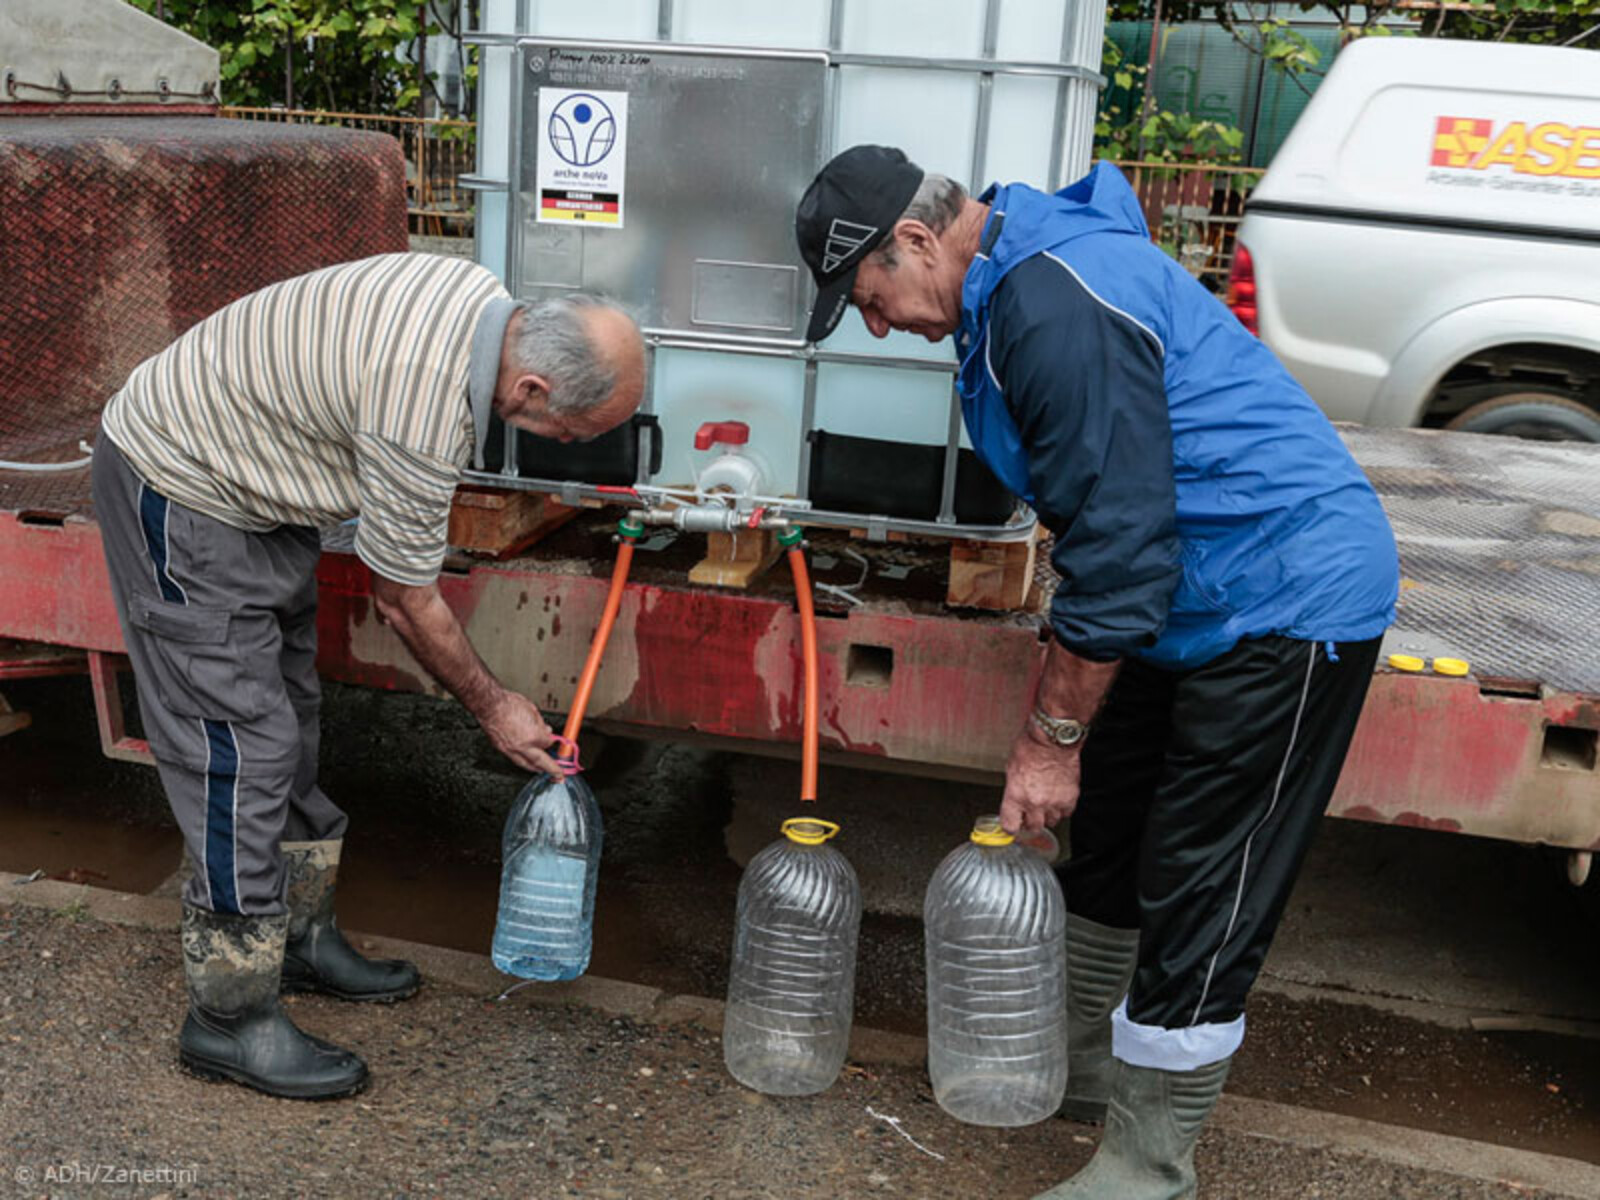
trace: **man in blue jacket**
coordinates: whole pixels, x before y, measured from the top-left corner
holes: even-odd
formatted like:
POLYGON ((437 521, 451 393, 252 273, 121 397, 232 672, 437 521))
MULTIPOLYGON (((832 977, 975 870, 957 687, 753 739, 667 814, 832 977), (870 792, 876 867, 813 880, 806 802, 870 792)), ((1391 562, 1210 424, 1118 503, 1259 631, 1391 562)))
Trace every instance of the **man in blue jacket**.
POLYGON ((876 337, 897 329, 956 343, 965 422, 976 452, 1054 535, 1053 636, 1034 703, 1009 758, 1002 816, 1008 830, 1035 829, 1071 816, 1071 858, 1060 873, 1068 904, 1069 1080, 1064 1115, 1107 1123, 1092 1163, 1047 1197, 1165 1200, 1194 1194, 1193 1145, 1244 1034, 1244 1007, 1308 844, 1333 791, 1398 594, 1395 540, 1376 496, 1330 424, 1262 343, 1151 241, 1135 194, 1108 163, 1054 196, 1014 183, 974 197, 887 147, 857 146, 827 164, 799 204, 796 235, 819 290, 808 338, 825 338, 852 303, 876 337))

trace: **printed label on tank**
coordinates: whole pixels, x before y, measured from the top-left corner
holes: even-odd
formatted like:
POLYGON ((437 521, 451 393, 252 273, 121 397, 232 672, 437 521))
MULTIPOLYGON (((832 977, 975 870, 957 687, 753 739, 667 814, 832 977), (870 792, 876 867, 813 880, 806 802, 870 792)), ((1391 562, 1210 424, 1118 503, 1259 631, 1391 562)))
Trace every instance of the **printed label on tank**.
POLYGON ((539 90, 539 137, 537 163, 537 222, 593 225, 603 228, 622 228, 624 220, 627 108, 627 92, 541 86, 539 90))

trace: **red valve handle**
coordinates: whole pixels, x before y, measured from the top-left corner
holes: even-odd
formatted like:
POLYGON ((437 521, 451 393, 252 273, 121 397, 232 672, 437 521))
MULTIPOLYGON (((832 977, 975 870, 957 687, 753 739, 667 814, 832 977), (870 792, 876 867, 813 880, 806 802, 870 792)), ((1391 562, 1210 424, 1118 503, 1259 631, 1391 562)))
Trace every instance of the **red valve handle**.
POLYGON ((718 444, 743 445, 748 443, 750 435, 749 425, 740 421, 720 421, 703 423, 695 433, 694 446, 696 450, 707 450, 718 444))

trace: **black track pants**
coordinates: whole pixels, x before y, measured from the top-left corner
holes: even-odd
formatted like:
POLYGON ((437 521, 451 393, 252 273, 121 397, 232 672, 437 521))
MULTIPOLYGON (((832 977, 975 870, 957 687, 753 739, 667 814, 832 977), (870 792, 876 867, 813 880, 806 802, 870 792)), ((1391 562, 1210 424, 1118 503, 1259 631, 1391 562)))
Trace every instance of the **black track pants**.
POLYGON ((1371 679, 1380 641, 1328 645, 1269 636, 1245 641, 1217 660, 1188 672, 1170 672, 1131 660, 1124 664, 1083 752, 1082 793, 1070 825, 1071 859, 1060 869, 1070 911, 1100 924, 1141 930, 1138 964, 1127 1002, 1114 1021, 1115 1054, 1135 1064, 1183 1071, 1230 1055, 1243 1037, 1244 998, 1255 980, 1312 837, 1331 797, 1371 679))

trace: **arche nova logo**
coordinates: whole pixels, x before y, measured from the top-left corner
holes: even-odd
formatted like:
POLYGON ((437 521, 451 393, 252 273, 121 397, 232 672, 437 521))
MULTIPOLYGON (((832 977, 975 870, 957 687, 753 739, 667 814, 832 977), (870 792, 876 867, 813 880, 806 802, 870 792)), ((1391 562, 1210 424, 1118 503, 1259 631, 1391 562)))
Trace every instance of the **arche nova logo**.
POLYGON ((1491 119, 1437 116, 1430 165, 1434 167, 1485 173, 1494 167, 1516 175, 1600 180, 1600 127, 1551 121, 1535 122, 1516 120, 1497 122, 1491 119))
POLYGON ((623 227, 625 203, 628 93, 621 91, 546 86, 539 89, 539 142, 536 155, 537 222, 615 229, 623 227))

